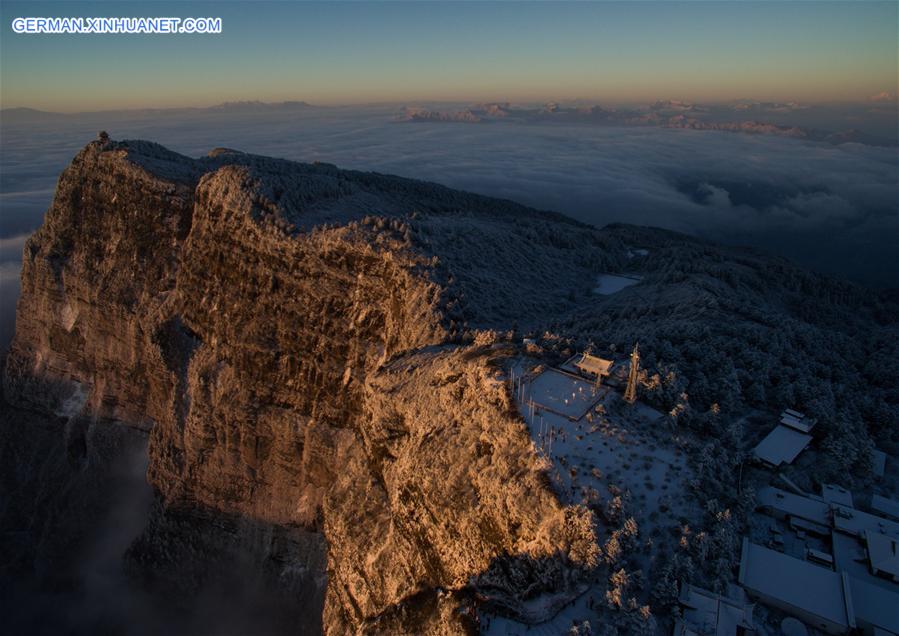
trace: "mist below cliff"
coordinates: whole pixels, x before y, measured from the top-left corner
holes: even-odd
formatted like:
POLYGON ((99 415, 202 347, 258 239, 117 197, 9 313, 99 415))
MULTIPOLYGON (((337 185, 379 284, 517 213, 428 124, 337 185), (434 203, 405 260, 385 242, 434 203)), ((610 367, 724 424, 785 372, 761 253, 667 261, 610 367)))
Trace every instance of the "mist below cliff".
MULTIPOLYGON (((3 530, 0 564, 0 608, 6 633, 38 636, 65 633, 77 636, 102 633, 129 636, 220 634, 252 634, 271 635, 295 633, 297 623, 306 626, 304 633, 320 632, 321 594, 284 600, 260 575, 252 553, 220 552, 218 564, 183 564, 184 577, 199 575, 197 570, 209 566, 209 572, 198 572, 206 581, 191 596, 176 598, 175 590, 143 585, 129 573, 129 549, 147 528, 154 505, 154 493, 147 481, 147 434, 125 426, 105 424, 88 428, 83 449, 71 438, 60 434, 59 420, 11 407, 0 400, 0 462, 0 526, 3 530)), ((214 537, 216 528, 202 526, 200 531, 214 537)))

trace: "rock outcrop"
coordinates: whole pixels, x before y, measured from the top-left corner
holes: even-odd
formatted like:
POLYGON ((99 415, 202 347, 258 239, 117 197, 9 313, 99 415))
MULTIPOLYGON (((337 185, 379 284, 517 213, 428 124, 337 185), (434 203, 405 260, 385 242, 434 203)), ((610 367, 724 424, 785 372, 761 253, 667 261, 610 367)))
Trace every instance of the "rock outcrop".
POLYGON ((90 143, 63 173, 43 226, 25 245, 18 324, 2 380, 7 403, 58 417, 76 463, 95 427, 123 425, 150 432, 147 477, 158 497, 150 524, 128 554, 133 571, 166 588, 166 576, 190 594, 185 559, 204 559, 228 546, 250 544, 291 594, 313 596, 325 573, 304 536, 318 532, 327 544, 327 586, 323 626, 325 633, 461 633, 475 628, 468 603, 475 598, 526 621, 540 620, 525 609, 525 601, 546 589, 575 591, 598 551, 590 512, 560 503, 507 392, 504 345, 473 344, 472 329, 547 322, 576 302, 573 291, 603 257, 599 233, 555 215, 415 181, 258 157, 222 149, 196 161, 147 142, 102 141, 90 143), (519 283, 491 292, 488 276, 516 277, 519 283), (224 538, 202 544, 211 527, 224 538), (518 233, 510 251, 499 242, 518 233))

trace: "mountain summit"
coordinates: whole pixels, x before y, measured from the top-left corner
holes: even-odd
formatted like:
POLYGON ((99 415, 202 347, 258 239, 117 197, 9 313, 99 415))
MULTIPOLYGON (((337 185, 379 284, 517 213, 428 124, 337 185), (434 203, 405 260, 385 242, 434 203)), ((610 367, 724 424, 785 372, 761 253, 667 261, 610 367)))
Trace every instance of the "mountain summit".
MULTIPOLYGON (((155 491, 151 517, 126 554, 130 571, 150 587, 184 599, 196 594, 222 555, 239 553, 254 575, 283 597, 323 599, 322 624, 326 633, 463 633, 474 629, 484 608, 525 624, 541 623, 585 591, 607 549, 604 521, 576 493, 560 492, 519 411, 509 381, 524 347, 536 347, 547 360, 559 360, 600 340, 625 353, 638 338, 645 366, 669 375, 643 378, 645 398, 660 408, 692 408, 696 413, 729 412, 772 403, 802 404, 834 444, 830 468, 848 470, 890 419, 889 389, 870 365, 895 366, 895 300, 798 269, 785 261, 745 250, 723 248, 670 232, 620 225, 597 230, 560 215, 410 179, 261 157, 221 148, 195 160, 149 142, 103 140, 88 143, 63 173, 43 226, 25 245, 17 329, 2 379, 9 422, 39 415, 66 450, 58 455, 13 452, 2 477, 23 493, 22 478, 67 480, 117 451, 107 431, 125 428, 149 434, 147 478, 155 491), (611 272, 632 277, 621 291, 597 293, 597 279, 611 272), (871 422, 847 433, 843 416, 871 422)), ((12 436, 34 434, 11 425, 4 430, 5 448, 20 448, 12 436)), ((47 542, 16 558, 46 559, 47 542)), ((53 534, 53 519, 30 519, 53 534)))

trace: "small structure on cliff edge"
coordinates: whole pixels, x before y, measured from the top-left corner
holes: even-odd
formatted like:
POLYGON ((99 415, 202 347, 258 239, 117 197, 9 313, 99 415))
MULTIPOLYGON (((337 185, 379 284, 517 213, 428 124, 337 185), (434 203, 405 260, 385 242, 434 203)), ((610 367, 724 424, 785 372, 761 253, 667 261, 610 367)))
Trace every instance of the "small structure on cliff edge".
POLYGON ((574 357, 570 362, 572 367, 576 369, 580 374, 588 378, 595 380, 596 385, 599 386, 603 378, 607 377, 613 364, 613 360, 604 359, 587 353, 583 353, 574 357))
POLYGON ((624 395, 624 400, 631 404, 636 403, 637 396, 636 391, 639 366, 639 356, 638 343, 636 343, 630 357, 630 367, 627 385, 624 395))

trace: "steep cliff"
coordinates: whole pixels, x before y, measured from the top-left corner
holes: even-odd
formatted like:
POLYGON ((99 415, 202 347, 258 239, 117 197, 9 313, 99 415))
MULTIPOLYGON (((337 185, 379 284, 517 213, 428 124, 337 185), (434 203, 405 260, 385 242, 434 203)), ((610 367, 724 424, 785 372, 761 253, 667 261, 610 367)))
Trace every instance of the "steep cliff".
POLYGON ((26 243, 17 327, 3 377, 5 399, 15 407, 54 415, 75 462, 88 460, 94 429, 124 425, 150 432, 147 477, 159 499, 147 528, 128 553, 134 574, 171 591, 195 589, 186 560, 202 561, 248 544, 291 594, 314 596, 324 573, 305 532, 320 532, 328 545, 324 631, 459 633, 474 628, 466 600, 476 597, 524 620, 536 620, 523 603, 546 588, 576 592, 598 551, 589 511, 560 504, 506 391, 503 346, 472 345, 471 328, 510 325, 510 315, 540 325, 574 304, 572 293, 604 257, 599 234, 555 215, 405 179, 269 159, 221 149, 195 161, 146 142, 103 142, 90 143, 63 173, 43 227, 26 243), (480 278, 486 272, 519 280, 493 294, 480 278), (500 239, 518 234, 512 251, 500 247, 500 239))

